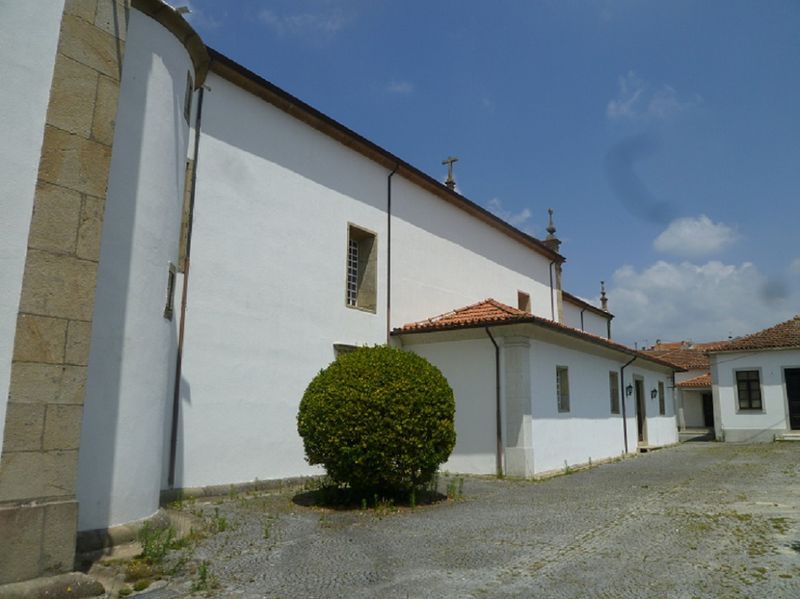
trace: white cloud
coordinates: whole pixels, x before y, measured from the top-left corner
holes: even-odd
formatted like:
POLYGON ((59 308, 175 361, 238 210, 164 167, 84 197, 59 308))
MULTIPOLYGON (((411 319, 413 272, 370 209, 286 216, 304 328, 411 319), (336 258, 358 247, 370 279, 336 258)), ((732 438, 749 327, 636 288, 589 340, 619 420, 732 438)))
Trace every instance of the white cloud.
POLYGON ((800 257, 796 257, 790 264, 790 271, 794 274, 800 274, 800 257))
POLYGON ((487 204, 488 210, 511 225, 530 234, 530 228, 529 224, 532 214, 531 210, 526 207, 517 212, 512 212, 504 207, 502 202, 499 198, 495 197, 489 200, 487 204))
POLYGON ((349 20, 341 12, 337 11, 326 13, 312 13, 308 12, 282 15, 268 9, 263 9, 258 14, 258 19, 265 25, 280 35, 298 35, 317 34, 333 35, 337 33, 347 25, 349 20))
POLYGON ((414 85, 410 82, 406 81, 402 81, 392 80, 386 87, 386 91, 394 94, 403 95, 407 95, 413 93, 414 89, 414 85))
POLYGON ((696 94, 690 99, 680 99, 674 87, 664 84, 655 88, 647 82, 640 78, 631 69, 626 76, 619 76, 618 83, 619 88, 617 97, 608 102, 606 113, 608 118, 612 120, 622 119, 639 120, 664 120, 671 116, 698 105, 702 102, 702 97, 696 94))
POLYGON ((631 266, 623 266, 615 272, 608 292, 610 309, 616 316, 611 327, 614 337, 626 343, 653 344, 657 339, 707 341, 748 334, 792 317, 800 297, 777 297, 769 291, 770 280, 749 261, 738 266, 713 261, 700 265, 687 262, 675 263, 659 261, 639 272, 631 266))
POLYGON ((655 249, 661 252, 681 256, 701 256, 719 252, 733 244, 738 238, 738 233, 732 228, 722 223, 715 223, 704 214, 697 217, 684 217, 673 220, 668 226, 653 242, 655 249))

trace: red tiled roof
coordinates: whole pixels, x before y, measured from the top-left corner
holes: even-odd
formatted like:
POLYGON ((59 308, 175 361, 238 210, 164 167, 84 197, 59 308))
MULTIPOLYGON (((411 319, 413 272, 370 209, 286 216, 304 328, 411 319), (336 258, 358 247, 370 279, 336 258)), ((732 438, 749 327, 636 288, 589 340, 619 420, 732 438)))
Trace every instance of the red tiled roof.
POLYGON ((527 323, 534 324, 637 357, 662 365, 683 370, 672 363, 644 353, 601 337, 540 317, 489 298, 483 301, 421 321, 406 324, 392 331, 393 335, 471 328, 501 324, 527 323))
POLYGON ((752 334, 729 341, 716 344, 706 351, 712 352, 788 348, 800 348, 800 315, 797 315, 792 319, 752 334))
POLYGON ((672 363, 680 367, 688 370, 699 369, 709 369, 709 360, 707 356, 703 351, 695 349, 673 349, 669 350, 655 349, 647 349, 642 351, 649 355, 672 363))
POLYGON ((709 372, 705 374, 701 375, 676 384, 679 388, 710 388, 712 383, 711 382, 711 376, 709 372))

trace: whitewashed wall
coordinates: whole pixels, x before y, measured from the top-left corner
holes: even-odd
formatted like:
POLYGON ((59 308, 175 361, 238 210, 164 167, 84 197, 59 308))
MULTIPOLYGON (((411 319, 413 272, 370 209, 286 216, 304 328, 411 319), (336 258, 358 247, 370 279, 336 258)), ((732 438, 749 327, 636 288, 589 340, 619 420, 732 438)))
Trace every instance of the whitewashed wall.
POLYGON ((421 344, 408 344, 404 348, 424 357, 439 368, 450 384, 456 398, 456 410, 455 425, 457 433, 456 445, 448 461, 439 468, 443 471, 477 474, 493 474, 496 470, 496 420, 495 349, 487 335, 482 339, 421 344))
MULTIPOLYGON (((672 383, 670 375, 656 366, 646 367, 644 361, 638 360, 631 365, 627 367, 624 374, 625 378, 623 388, 630 383, 635 385, 634 381, 636 377, 641 377, 644 382, 644 387, 646 419, 646 443, 650 446, 655 447, 673 444, 678 442, 677 418, 674 403, 671 396, 671 390, 672 383), (665 393, 665 415, 659 415, 659 398, 651 398, 651 389, 658 389, 658 381, 664 383, 665 393)), ((628 429, 629 447, 635 449, 637 441, 636 405, 634 392, 626 401, 626 412, 628 416, 628 429)))
POLYGON ((517 307, 517 292, 521 291, 530 295, 532 314, 551 319, 549 276, 549 260, 461 210, 400 177, 394 177, 393 184, 392 266, 392 326, 420 320, 492 297, 508 305, 517 307))
POLYGON ((771 351, 711 354, 712 380, 712 389, 715 407, 715 426, 718 439, 736 442, 753 441, 751 442, 772 441, 776 434, 788 429, 788 406, 786 396, 783 368, 800 368, 800 350, 785 350, 783 351, 771 351), (760 371, 763 411, 739 411, 738 406, 738 398, 736 389, 735 370, 743 370, 756 369, 760 371))
MULTIPOLYGON (((545 341, 533 340, 531 350, 530 359, 533 411, 533 444, 534 470, 536 474, 564 468, 565 464, 574 465, 622 455, 624 451, 624 441, 622 415, 611 414, 609 383, 609 371, 619 372, 620 362, 614 359, 545 341), (566 366, 568 370, 570 405, 570 412, 558 412, 556 385, 556 366, 566 366)), ((629 447, 635 450, 635 444, 629 447)))
MULTIPOLYGON (((386 342, 386 190, 389 171, 218 76, 210 74, 204 104, 189 285, 179 443, 177 486, 188 487, 286 477, 320 472, 306 464, 301 440, 296 431, 296 414, 301 396, 313 376, 334 358, 333 343, 374 344, 386 342), (345 306, 345 274, 348 222, 376 233, 378 246, 377 310, 374 314, 345 306)), ((518 289, 530 293, 535 312, 549 316, 548 262, 542 256, 396 175, 393 179, 392 272, 392 326, 435 315, 491 296, 515 306, 518 289)))
POLYGON ((565 299, 563 303, 564 309, 564 324, 579 330, 604 338, 608 338, 608 319, 595 313, 574 304, 565 299), (583 310, 583 322, 581 319, 581 311, 583 310))
POLYGON ((169 262, 177 263, 185 168, 189 130, 182 111, 187 74, 194 71, 185 47, 161 25, 133 9, 128 30, 110 172, 99 267, 78 477, 79 530, 101 528, 146 517, 158 510, 162 465, 164 425, 171 400, 176 348, 176 321, 163 318, 169 262))
POLYGON ((64 4, 63 0, 52 0, 48 2, 0 1, 0 180, 3 188, 0 194, 0 447, 2 447, 11 363, 25 257, 45 121, 51 86, 61 19, 64 4))
POLYGON ((705 427, 705 421, 702 397, 703 392, 695 390, 683 389, 681 392, 685 426, 691 428, 701 428, 705 427))

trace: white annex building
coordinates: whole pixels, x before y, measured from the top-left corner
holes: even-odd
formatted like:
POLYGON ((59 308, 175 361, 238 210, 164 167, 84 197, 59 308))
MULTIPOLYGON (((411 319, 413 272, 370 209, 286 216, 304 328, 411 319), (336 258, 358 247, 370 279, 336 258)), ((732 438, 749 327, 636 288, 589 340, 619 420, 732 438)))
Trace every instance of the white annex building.
POLYGON ((295 423, 298 405, 308 381, 340 353, 354 346, 391 343, 422 355, 441 369, 455 391, 457 444, 445 468, 455 472, 530 476, 678 442, 671 363, 615 343, 606 301, 598 308, 562 290, 564 260, 552 221, 543 242, 512 227, 457 192, 205 45, 179 14, 159 0, 53 0, 47 3, 11 2, 0 5, 0 177, 5 183, 0 225, 0 499, 0 584, 71 570, 76 538, 153 516, 164 491, 320 474, 306 463, 295 423))

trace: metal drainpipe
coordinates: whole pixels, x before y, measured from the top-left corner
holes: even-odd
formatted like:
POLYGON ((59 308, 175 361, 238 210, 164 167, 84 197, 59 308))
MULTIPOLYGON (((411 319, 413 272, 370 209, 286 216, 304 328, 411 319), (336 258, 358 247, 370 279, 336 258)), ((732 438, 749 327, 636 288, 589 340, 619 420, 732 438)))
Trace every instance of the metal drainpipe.
POLYGON ((170 439, 170 446, 168 480, 168 487, 174 489, 176 464, 178 422, 180 407, 180 394, 182 371, 182 360, 185 326, 185 318, 187 302, 189 273, 190 267, 190 258, 197 171, 199 154, 199 146, 204 89, 200 87, 199 91, 195 127, 195 132, 193 164, 187 228, 186 252, 184 266, 184 272, 176 363, 170 439))
POLYGON ((607 318, 607 339, 611 340, 611 319, 609 318, 607 318))
POLYGON ((485 330, 495 348, 495 383, 496 423, 496 473, 497 477, 503 477, 503 455, 502 432, 501 409, 500 365, 500 356, 499 347, 491 333, 488 327, 485 330))
POLYGON ((553 273, 552 268, 556 261, 551 261, 549 265, 549 282, 550 286, 551 314, 551 320, 555 321, 554 310, 553 287, 553 273))
POLYGON ((584 322, 584 313, 586 309, 587 308, 583 308, 580 313, 581 331, 584 331, 585 333, 584 322))
POLYGON ((391 232, 392 210, 392 178, 400 167, 397 163, 394 168, 389 174, 387 180, 387 272, 386 295, 386 342, 388 346, 390 341, 391 325, 391 232))
POLYGON ((620 393, 622 400, 622 413, 623 423, 624 441, 625 453, 628 453, 627 419, 625 401, 624 369, 632 363, 638 358, 635 356, 620 368, 620 393))

